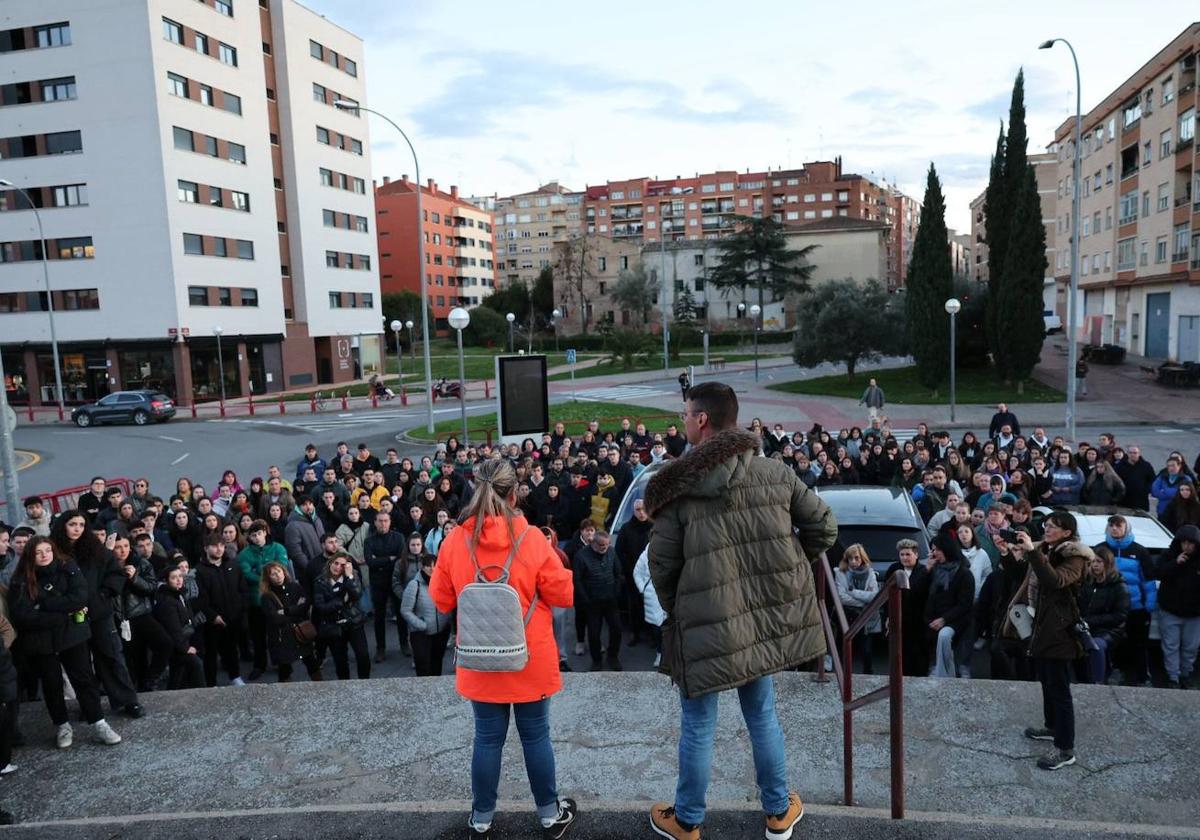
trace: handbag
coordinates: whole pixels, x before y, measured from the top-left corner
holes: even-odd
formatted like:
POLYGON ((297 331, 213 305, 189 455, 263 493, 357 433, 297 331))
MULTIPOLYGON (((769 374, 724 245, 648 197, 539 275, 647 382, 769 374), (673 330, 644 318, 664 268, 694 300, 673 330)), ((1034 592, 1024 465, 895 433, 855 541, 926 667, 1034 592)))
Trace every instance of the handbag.
POLYGON ((1032 637, 1034 609, 1026 604, 1014 604, 1009 608, 1008 617, 1021 640, 1027 640, 1032 637))
POLYGON ((318 637, 318 631, 316 625, 310 620, 306 619, 293 625, 292 629, 296 641, 302 644, 306 644, 314 642, 318 637))
POLYGON ((1090 627, 1084 619, 1080 618, 1072 627, 1072 632, 1083 648, 1085 652, 1097 651, 1100 649, 1098 644, 1090 633, 1090 627))

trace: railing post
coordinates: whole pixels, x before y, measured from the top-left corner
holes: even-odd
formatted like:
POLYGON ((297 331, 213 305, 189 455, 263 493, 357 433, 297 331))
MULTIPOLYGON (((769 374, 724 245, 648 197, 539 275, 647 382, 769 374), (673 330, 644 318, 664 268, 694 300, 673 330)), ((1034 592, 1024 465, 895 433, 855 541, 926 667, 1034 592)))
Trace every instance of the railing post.
POLYGON ((219 414, 223 419, 226 415, 226 410, 224 401, 220 399, 219 404, 219 414))
POLYGON ((286 414, 286 403, 281 393, 279 400, 279 411, 280 415, 286 414))
POLYGON ((408 406, 408 400, 405 386, 401 383, 400 393, 400 397, 402 406, 408 406))
POLYGON ((852 699, 853 652, 853 640, 849 633, 843 633, 842 666, 842 681, 841 690, 843 710, 843 755, 844 777, 844 805, 853 807, 854 801, 853 740, 853 713, 849 706, 852 699))
POLYGON ((348 400, 349 390, 347 389, 343 394, 341 400, 341 406, 343 411, 348 410, 348 400))
POLYGON ((255 412, 253 400, 253 396, 251 393, 248 397, 248 410, 249 416, 254 416, 255 412))
POLYGON ((892 819, 903 819, 905 810, 903 702, 903 660, 901 607, 902 599, 901 589, 894 586, 888 600, 890 648, 889 655, 890 670, 889 679, 890 755, 891 815, 892 819))
POLYGON ((490 380, 485 379, 484 381, 485 399, 490 399, 490 380))
POLYGON ((315 391, 314 394, 310 396, 310 413, 316 414, 317 410, 317 405, 315 391))

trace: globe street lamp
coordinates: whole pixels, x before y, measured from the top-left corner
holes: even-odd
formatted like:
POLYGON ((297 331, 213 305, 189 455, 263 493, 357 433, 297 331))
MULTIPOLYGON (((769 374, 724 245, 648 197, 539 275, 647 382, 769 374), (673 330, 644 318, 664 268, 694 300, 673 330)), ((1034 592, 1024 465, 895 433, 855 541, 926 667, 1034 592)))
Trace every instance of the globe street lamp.
POLYGON ((424 217, 422 206, 422 194, 419 161, 413 145, 405 132, 391 119, 379 112, 363 106, 351 100, 336 99, 333 104, 338 110, 351 111, 364 111, 375 115, 383 119, 399 132, 408 146, 413 157, 416 181, 416 204, 418 255, 418 268, 421 305, 421 313, 427 418, 427 430, 431 435, 434 430, 434 417, 432 399, 432 373, 430 349, 429 298, 427 276, 425 268, 425 252, 423 231, 424 217))
POLYGON ((755 379, 757 383, 759 379, 758 337, 760 316, 763 311, 759 305, 755 304, 750 307, 750 313, 753 320, 754 338, 755 379))
POLYGON ((949 298, 944 305, 945 310, 950 316, 950 346, 949 363, 950 385, 950 421, 955 422, 956 396, 956 316, 962 307, 959 300, 955 298, 949 298))
POLYGON ((463 349, 462 330, 470 324, 470 314, 465 308, 456 307, 448 314, 448 322, 451 328, 455 329, 457 334, 457 341, 459 368, 460 390, 460 404, 463 429, 463 441, 465 445, 469 442, 465 398, 466 391, 465 370, 463 349))
POLYGON ((555 336, 555 345, 556 353, 559 352, 559 336, 557 326, 559 320, 563 314, 559 308, 555 308, 552 312, 552 324, 555 336))
MULTIPOLYGON (((28 193, 7 179, 0 179, 0 187, 15 191, 23 196, 29 208, 33 210, 38 231, 45 292, 55 377, 55 382, 60 418, 64 415, 65 408, 58 343, 56 336, 53 296, 50 287, 48 268, 48 254, 40 214, 37 207, 28 193)), ((13 508, 13 516, 19 509, 13 508)))
POLYGON ((397 318, 390 322, 390 327, 394 333, 398 363, 398 374, 400 382, 400 387, 403 388, 403 359, 402 346, 400 336, 400 332, 403 325, 397 318))
POLYGON ((414 322, 411 320, 406 320, 405 325, 409 333, 410 341, 410 352, 414 366, 414 371, 416 368, 415 342, 414 335, 414 322))
POLYGON ((1078 355, 1077 334, 1077 305, 1078 289, 1080 222, 1079 218, 1081 165, 1081 92, 1079 64, 1073 46, 1065 38, 1052 38, 1040 44, 1038 49, 1051 49, 1057 41, 1063 43, 1070 52, 1074 66, 1076 79, 1076 107, 1072 186, 1072 213, 1071 260, 1068 311, 1068 348, 1066 377, 1067 387, 1066 424, 1068 438, 1073 444, 1076 440, 1076 381, 1075 370, 1078 355))
POLYGON ((222 406, 226 398, 225 390, 224 371, 221 338, 224 329, 219 325, 212 328, 213 333, 216 337, 219 366, 220 396, 222 406))
POLYGON ((514 331, 515 313, 508 312, 505 317, 508 324, 509 338, 509 350, 510 354, 515 352, 514 331))

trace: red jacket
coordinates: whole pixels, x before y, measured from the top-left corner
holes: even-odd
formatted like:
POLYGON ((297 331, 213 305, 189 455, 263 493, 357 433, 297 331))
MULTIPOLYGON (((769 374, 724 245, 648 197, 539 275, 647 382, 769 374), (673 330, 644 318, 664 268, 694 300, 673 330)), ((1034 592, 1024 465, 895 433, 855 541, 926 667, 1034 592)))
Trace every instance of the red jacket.
MULTIPOLYGON (((525 668, 518 672, 479 672, 456 668, 456 687, 460 694, 470 700, 493 703, 514 703, 535 702, 553 695, 561 688, 557 644, 553 632, 551 607, 567 607, 573 604, 573 578, 540 531, 529 524, 522 515, 512 521, 512 532, 517 535, 528 529, 510 569, 509 583, 517 590, 523 610, 527 611, 535 593, 540 597, 526 631, 530 658, 525 668)), ((441 545, 429 590, 438 610, 448 613, 457 606, 458 593, 475 579, 475 569, 470 558, 467 541, 474 533, 475 521, 473 517, 451 532, 441 545)), ((475 556, 480 566, 503 566, 511 546, 508 527, 502 517, 489 517, 485 522, 475 556)))

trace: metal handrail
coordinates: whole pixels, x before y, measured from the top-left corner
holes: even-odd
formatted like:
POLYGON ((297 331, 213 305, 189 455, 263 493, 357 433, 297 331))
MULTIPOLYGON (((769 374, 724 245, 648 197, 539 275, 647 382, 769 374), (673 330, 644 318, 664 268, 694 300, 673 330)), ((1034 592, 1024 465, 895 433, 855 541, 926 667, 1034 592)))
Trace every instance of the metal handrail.
MULTIPOLYGON (((822 551, 815 564, 818 607, 841 697, 843 720, 844 805, 854 805, 853 759, 853 712, 885 698, 889 699, 890 739, 890 783, 891 815, 893 819, 903 819, 905 806, 903 731, 903 660, 902 647, 901 592, 909 588, 909 573, 901 568, 887 580, 880 591, 852 622, 848 623, 836 587, 835 579, 826 554, 822 551), (887 684, 857 698, 852 695, 853 640, 887 603, 888 609, 889 671, 887 684), (839 653, 827 599, 831 595, 842 636, 842 649, 839 653)), ((825 683, 828 679, 822 656, 819 660, 815 680, 825 683)))

